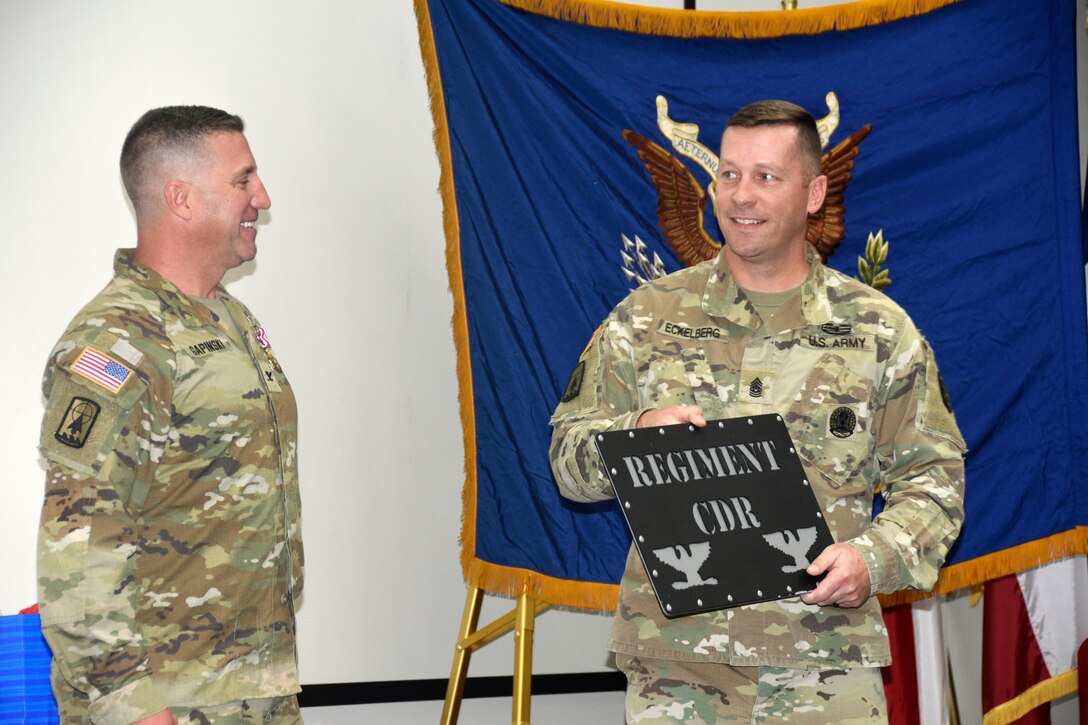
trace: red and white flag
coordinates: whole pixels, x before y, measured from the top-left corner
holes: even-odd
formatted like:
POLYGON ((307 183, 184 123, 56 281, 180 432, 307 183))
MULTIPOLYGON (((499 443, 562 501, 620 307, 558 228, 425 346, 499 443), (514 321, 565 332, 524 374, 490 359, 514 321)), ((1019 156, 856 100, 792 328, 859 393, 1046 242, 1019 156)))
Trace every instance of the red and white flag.
POLYGON ((1076 556, 1047 564, 1019 574, 1006 576, 986 583, 983 604, 983 725, 1015 722, 1033 725, 1050 725, 1049 701, 1077 690, 1076 661, 1078 647, 1088 636, 1088 561, 1085 556, 1076 556))
POLYGON ((931 725, 948 725, 950 718, 948 695, 946 655, 941 622, 941 600, 935 596, 910 604, 897 605, 883 610, 892 650, 893 664, 883 670, 885 690, 890 725, 912 725, 916 723, 931 725))

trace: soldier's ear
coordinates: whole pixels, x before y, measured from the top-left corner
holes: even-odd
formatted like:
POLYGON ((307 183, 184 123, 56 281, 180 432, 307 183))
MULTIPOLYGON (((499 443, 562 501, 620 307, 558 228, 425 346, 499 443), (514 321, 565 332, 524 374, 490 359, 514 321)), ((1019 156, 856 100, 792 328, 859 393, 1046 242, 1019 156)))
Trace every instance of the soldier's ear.
POLYGON ((828 177, 825 175, 819 175, 810 182, 807 209, 810 214, 818 212, 823 205, 826 196, 828 185, 828 177))
POLYGON ((193 212, 191 205, 191 187, 183 181, 171 179, 164 185, 164 199, 167 207, 172 214, 186 220, 191 220, 193 212))

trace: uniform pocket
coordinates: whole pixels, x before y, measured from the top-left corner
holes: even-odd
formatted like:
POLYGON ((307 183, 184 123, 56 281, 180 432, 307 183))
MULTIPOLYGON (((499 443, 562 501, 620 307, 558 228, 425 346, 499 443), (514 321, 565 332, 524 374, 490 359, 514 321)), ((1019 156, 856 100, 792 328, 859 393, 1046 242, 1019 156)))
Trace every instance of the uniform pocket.
POLYGON ((871 380, 850 367, 847 360, 837 353, 825 353, 813 369, 787 413, 786 422, 803 461, 822 475, 832 487, 843 492, 856 492, 869 487, 868 469, 873 465, 874 440, 871 433, 875 389, 871 380))
POLYGON ((725 405, 724 390, 717 384, 703 348, 683 348, 674 354, 655 357, 649 364, 640 384, 643 399, 648 407, 660 408, 675 405, 701 405, 707 418, 719 417, 725 405))

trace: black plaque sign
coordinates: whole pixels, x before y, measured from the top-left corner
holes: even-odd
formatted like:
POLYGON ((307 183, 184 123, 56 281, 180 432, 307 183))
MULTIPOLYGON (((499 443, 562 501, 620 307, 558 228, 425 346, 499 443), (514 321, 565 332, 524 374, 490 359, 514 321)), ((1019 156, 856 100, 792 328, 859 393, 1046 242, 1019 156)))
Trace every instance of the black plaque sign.
POLYGON ((833 540, 781 416, 772 414, 710 421, 704 429, 684 424, 597 434, 595 440, 665 617, 671 617, 794 596, 814 588, 818 580, 804 570, 833 540))

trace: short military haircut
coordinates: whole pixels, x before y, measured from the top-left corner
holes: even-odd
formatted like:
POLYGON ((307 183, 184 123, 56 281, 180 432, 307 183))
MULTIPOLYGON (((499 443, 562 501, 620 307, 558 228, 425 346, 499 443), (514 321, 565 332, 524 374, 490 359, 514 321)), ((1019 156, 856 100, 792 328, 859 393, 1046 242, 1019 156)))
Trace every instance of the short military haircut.
POLYGON ((746 105, 735 113, 728 121, 726 129, 733 127, 790 126, 798 129, 798 149, 810 178, 814 178, 820 174, 822 153, 820 138, 815 119, 807 110, 795 104, 781 100, 763 100, 746 105))
POLYGON ((215 108, 194 105, 165 107, 148 110, 130 129, 123 144, 120 160, 122 181, 137 213, 151 196, 161 193, 161 189, 153 188, 161 168, 168 162, 200 157, 207 152, 205 137, 215 133, 244 131, 244 122, 240 117, 215 108))

